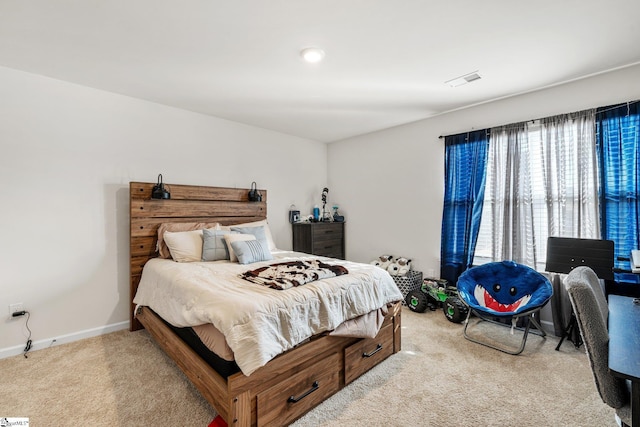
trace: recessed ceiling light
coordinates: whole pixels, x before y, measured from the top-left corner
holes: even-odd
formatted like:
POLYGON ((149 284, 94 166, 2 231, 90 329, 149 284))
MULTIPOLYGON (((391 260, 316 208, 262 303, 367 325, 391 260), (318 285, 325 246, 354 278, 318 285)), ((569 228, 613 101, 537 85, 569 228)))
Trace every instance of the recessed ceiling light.
POLYGON ((303 59, 307 62, 312 63, 316 63, 321 61, 325 57, 325 52, 321 49, 313 47, 306 48, 301 50, 300 54, 303 59))
POLYGON ((447 84, 452 87, 457 87, 471 82, 477 80, 478 80, 482 77, 478 74, 478 71, 473 71, 475 72, 470 73, 445 82, 447 84))

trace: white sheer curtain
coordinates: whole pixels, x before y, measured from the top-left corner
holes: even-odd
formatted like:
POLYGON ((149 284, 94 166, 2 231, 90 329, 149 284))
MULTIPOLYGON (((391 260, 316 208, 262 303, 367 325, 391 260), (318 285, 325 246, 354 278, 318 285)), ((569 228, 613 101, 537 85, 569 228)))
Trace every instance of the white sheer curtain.
POLYGON ((490 227, 491 259, 496 261, 511 260, 528 265, 535 265, 536 261, 535 245, 536 237, 534 230, 532 181, 529 137, 526 122, 491 129, 485 193, 485 201, 481 226, 490 227))
POLYGON ((595 142, 595 110, 589 110, 584 112, 562 115, 541 120, 541 131, 542 169, 547 200, 548 236, 584 238, 599 238, 599 222, 596 151, 595 142))
MULTIPOLYGON (((541 154, 547 210, 548 236, 584 238, 600 238, 598 200, 596 147, 595 140, 595 109, 581 112, 548 118, 541 120, 541 154)), ((570 319, 571 305, 565 290, 561 285, 562 275, 552 274, 551 278, 554 290, 551 306, 556 335, 561 336, 570 319)), ((574 344, 580 342, 577 336, 569 337, 574 344)), ((546 257, 546 238, 542 249, 546 257)))
POLYGON ((595 147, 595 110, 552 117, 541 120, 492 128, 490 136, 484 206, 478 242, 474 262, 512 260, 543 271, 546 258, 546 243, 549 236, 599 238, 599 227, 597 183, 597 167, 595 147))

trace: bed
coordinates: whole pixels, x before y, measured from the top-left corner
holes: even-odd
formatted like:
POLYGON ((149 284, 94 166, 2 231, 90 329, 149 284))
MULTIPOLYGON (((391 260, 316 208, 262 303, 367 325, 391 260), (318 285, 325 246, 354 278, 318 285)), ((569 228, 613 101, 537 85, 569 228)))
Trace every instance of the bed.
MULTIPOLYGON (((171 319, 173 325, 148 306, 134 303, 145 265, 150 264, 145 271, 146 279, 151 275, 150 270, 173 269, 177 263, 159 259, 156 250, 158 231, 161 224, 184 223, 219 224, 223 226, 267 220, 267 190, 260 190, 263 201, 253 202, 248 200, 249 189, 177 185, 169 185, 172 199, 152 199, 151 194, 154 183, 131 182, 130 187, 130 280, 131 309, 130 329, 134 331, 144 327, 154 339, 230 426, 283 425, 290 423, 376 365, 401 349, 401 306, 399 301, 391 301, 383 307, 384 314, 379 321, 380 331, 370 339, 331 335, 330 331, 314 334, 298 342, 282 343, 284 351, 275 356, 248 363, 243 360, 238 363, 244 368, 235 372, 223 372, 209 361, 176 330, 176 319, 171 319)), ((289 261, 292 257, 301 255, 280 251, 273 251, 274 261, 289 261)), ((239 270, 270 264, 267 262, 228 267, 236 276, 239 270)), ((329 260, 354 270, 359 266, 347 261, 329 260)), ((195 263, 202 270, 213 266, 203 263, 195 263)), ((316 284, 310 283, 299 288, 313 288, 316 284)), ((302 292, 295 289, 276 292, 302 292)), ((339 284, 342 277, 331 280, 339 284)))

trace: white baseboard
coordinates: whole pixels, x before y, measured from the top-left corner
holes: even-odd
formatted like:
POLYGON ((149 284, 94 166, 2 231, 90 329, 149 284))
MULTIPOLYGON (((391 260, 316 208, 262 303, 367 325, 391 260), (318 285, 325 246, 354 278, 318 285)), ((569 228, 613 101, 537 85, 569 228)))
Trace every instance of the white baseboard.
MULTIPOLYGON (((63 344, 110 333, 129 328, 129 321, 126 321, 117 323, 64 335, 45 339, 33 342, 30 352, 31 352, 63 344)), ((21 345, 19 346, 11 347, 0 349, 0 359, 22 354, 24 351, 25 345, 21 345)))
POLYGON ((549 334, 554 335, 555 333, 555 329, 553 321, 541 320, 540 323, 544 331, 549 334))

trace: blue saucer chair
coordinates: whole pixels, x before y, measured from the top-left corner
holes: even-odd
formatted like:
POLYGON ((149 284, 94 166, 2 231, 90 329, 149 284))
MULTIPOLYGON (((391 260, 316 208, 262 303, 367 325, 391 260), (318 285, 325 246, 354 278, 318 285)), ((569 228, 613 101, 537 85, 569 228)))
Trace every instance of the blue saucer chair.
POLYGON ((536 333, 542 337, 546 336, 535 316, 550 299, 553 293, 552 286, 547 278, 530 267, 510 261, 488 263, 468 269, 458 278, 457 287, 460 298, 470 308, 465 322, 464 333, 465 338, 473 342, 480 344, 514 355, 520 354, 524 349, 531 324, 538 329, 536 333), (525 322, 522 340, 519 348, 513 349, 503 346, 497 346, 488 340, 484 341, 471 336, 467 332, 470 317, 473 312, 480 320, 496 321, 504 326, 500 319, 511 320, 512 334, 520 318, 525 322))

